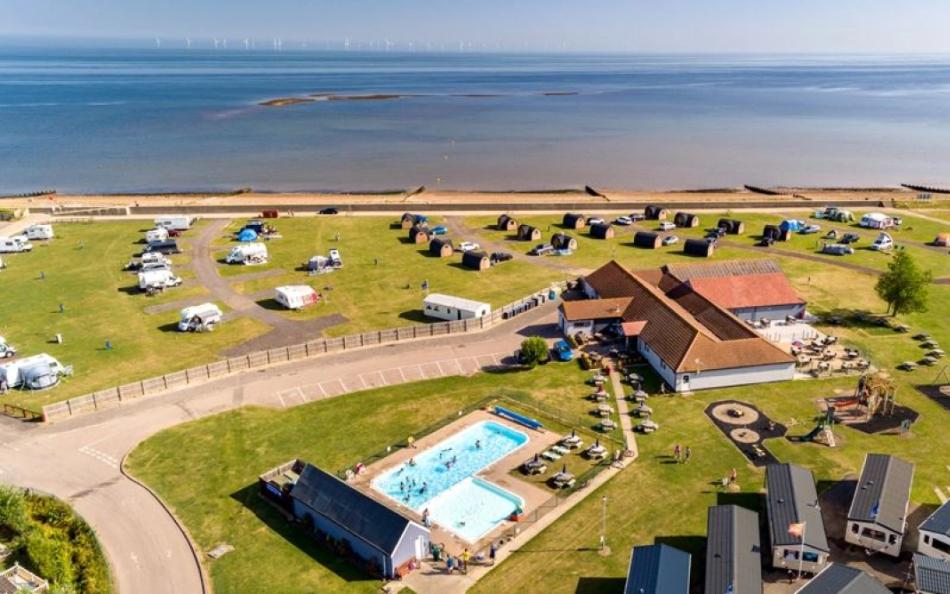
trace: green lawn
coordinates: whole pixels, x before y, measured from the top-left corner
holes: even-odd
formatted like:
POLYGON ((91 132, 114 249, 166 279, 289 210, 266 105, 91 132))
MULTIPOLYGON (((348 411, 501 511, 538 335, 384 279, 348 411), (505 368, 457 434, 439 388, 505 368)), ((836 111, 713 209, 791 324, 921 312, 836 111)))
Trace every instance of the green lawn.
MULTIPOLYGON (((153 298, 127 291, 138 283, 135 274, 123 271, 122 266, 143 246, 135 242, 142 236, 143 222, 103 222, 92 224, 59 224, 55 226, 57 238, 47 243, 36 242, 32 253, 3 256, 9 267, 0 272, 0 280, 4 289, 0 305, 0 333, 19 349, 22 356, 46 351, 74 369, 76 373, 54 389, 32 394, 14 390, 0 398, 0 403, 13 403, 37 409, 45 404, 87 392, 192 366, 213 359, 214 353, 255 336, 266 328, 250 319, 238 319, 222 325, 213 333, 185 335, 171 329, 178 319, 177 311, 152 315, 143 312, 146 307, 206 293, 201 286, 185 286, 169 290, 163 295, 153 298), (52 344, 51 339, 58 332, 64 336, 64 344, 52 344), (104 350, 105 340, 110 340, 114 348, 110 351, 104 350), (59 303, 65 304, 65 314, 59 314, 59 303)), ((176 273, 186 278, 191 276, 186 254, 173 257, 176 273)))

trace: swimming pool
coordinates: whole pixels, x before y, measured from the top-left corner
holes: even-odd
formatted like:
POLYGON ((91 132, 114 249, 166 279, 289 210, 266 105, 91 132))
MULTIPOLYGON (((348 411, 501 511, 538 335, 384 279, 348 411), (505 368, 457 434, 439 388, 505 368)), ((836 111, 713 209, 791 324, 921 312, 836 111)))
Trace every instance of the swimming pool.
POLYGON ((428 509, 432 520, 469 541, 476 539, 506 518, 517 507, 523 506, 523 501, 515 495, 473 476, 485 468, 522 447, 529 439, 526 434, 493 421, 481 421, 425 450, 414 458, 414 465, 405 463, 382 474, 372 481, 373 488, 395 501, 418 512, 428 509))

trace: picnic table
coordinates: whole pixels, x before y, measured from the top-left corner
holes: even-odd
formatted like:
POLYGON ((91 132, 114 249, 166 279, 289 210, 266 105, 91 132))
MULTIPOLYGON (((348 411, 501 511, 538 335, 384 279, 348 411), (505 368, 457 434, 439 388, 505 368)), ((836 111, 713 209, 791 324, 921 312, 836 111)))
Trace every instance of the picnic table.
POLYGON ((598 414, 602 417, 607 417, 613 412, 613 408, 607 404, 599 404, 596 409, 597 414, 598 414))

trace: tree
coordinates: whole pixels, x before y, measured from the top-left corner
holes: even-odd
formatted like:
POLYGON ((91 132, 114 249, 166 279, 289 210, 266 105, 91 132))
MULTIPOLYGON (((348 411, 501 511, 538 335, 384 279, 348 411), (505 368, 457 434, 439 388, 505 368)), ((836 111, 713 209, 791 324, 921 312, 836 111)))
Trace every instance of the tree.
POLYGON ((532 367, 542 362, 547 360, 549 356, 547 343, 543 338, 537 337, 528 337, 521 344, 522 363, 532 367))
POLYGON ((927 310, 928 287, 932 280, 932 273, 921 269, 912 257, 904 250, 898 250, 888 266, 888 270, 880 276, 875 286, 875 290, 880 298, 888 304, 888 312, 892 315, 903 313, 923 312, 927 310))

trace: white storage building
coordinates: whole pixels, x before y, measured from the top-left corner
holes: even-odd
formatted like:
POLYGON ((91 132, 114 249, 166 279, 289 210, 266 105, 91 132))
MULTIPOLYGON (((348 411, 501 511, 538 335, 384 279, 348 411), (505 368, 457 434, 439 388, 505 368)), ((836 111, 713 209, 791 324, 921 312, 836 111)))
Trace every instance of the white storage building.
POLYGON ((481 318, 491 313, 491 306, 487 303, 436 293, 427 296, 424 300, 424 314, 429 317, 450 321, 481 318))

